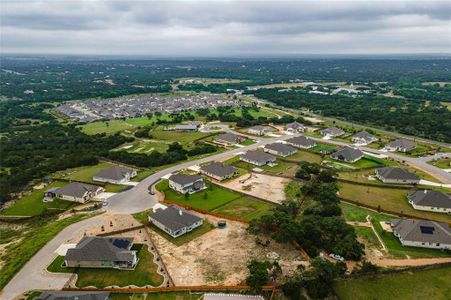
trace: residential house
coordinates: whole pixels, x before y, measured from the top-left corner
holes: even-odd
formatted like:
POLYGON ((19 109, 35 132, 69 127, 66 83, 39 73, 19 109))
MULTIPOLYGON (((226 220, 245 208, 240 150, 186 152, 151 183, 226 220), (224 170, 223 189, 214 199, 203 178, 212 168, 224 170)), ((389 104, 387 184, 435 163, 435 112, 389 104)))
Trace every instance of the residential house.
POLYGON ((206 188, 204 180, 200 175, 196 175, 184 174, 178 173, 180 174, 171 175, 169 178, 169 187, 178 192, 184 194, 188 193, 191 194, 202 190, 206 188))
POLYGON ((247 138, 243 136, 234 134, 232 133, 226 133, 224 134, 218 135, 214 137, 215 142, 226 145, 230 145, 239 144, 246 140, 247 138))
POLYGON ((220 162, 213 162, 209 164, 201 166, 199 171, 203 174, 213 178, 220 181, 226 179, 231 178, 237 174, 237 168, 234 167, 220 162))
POLYGON ((84 291, 45 291, 40 295, 34 298, 34 300, 91 300, 110 300, 110 292, 106 292, 84 291))
POLYGON ((409 184, 417 184, 421 181, 419 176, 404 169, 396 167, 383 167, 376 169, 376 177, 385 183, 409 184))
POLYGON ((385 149, 389 151, 395 151, 404 152, 404 153, 412 150, 416 148, 416 143, 412 141, 403 139, 398 139, 391 142, 385 146, 385 149))
POLYGON ((53 187, 55 188, 51 188, 44 191, 44 197, 43 201, 45 202, 49 202, 53 201, 53 199, 57 197, 57 193, 56 193, 59 189, 59 187, 53 187))
POLYGON ((365 131, 363 131, 357 133, 352 136, 351 140, 355 143, 363 145, 367 145, 372 143, 378 141, 378 138, 375 136, 365 131))
POLYGON ((196 131, 198 130, 198 126, 190 124, 178 124, 173 127, 171 127, 167 130, 184 131, 196 131))
POLYGON ((244 154, 240 155, 240 160, 243 161, 259 166, 267 165, 271 166, 275 165, 276 159, 277 158, 272 155, 264 152, 263 151, 253 150, 254 151, 249 151, 244 154))
POLYGON ((286 125, 286 131, 292 133, 298 133, 303 132, 305 131, 305 127, 304 124, 300 123, 296 121, 291 123, 290 123, 286 125))
POLYGON ((292 138, 288 140, 287 139, 287 143, 295 147, 304 149, 308 149, 313 147, 316 146, 316 142, 314 140, 304 136, 299 136, 297 137, 292 138))
POLYGON ((399 238, 400 241, 403 246, 408 246, 428 248, 439 249, 451 249, 451 231, 447 223, 437 222, 428 220, 406 219, 392 219, 390 222, 394 235, 399 238))
POLYGON ((262 136, 266 134, 268 130, 268 129, 262 126, 258 125, 256 126, 250 127, 247 132, 250 134, 258 136, 262 136))
POLYGON ((64 258, 65 264, 66 267, 85 268, 104 268, 127 269, 133 269, 136 265, 138 261, 136 253, 137 251, 131 249, 133 245, 133 238, 113 237, 83 237, 75 248, 68 249, 64 258))
POLYGON ((281 143, 272 143, 274 144, 269 144, 265 145, 264 150, 266 152, 284 157, 286 157, 293 154, 297 152, 296 148, 293 147, 289 145, 281 143))
POLYGON ((76 182, 72 182, 65 186, 51 192, 55 197, 64 200, 75 202, 84 203, 90 200, 94 197, 101 193, 105 190, 103 187, 84 183, 76 182))
POLYGON ((96 175, 93 177, 93 181, 106 182, 114 184, 123 184, 129 182, 131 178, 135 177, 137 175, 137 171, 135 169, 123 167, 121 166, 112 166, 112 167, 102 170, 96 175))
POLYGON ((432 190, 425 190, 414 189, 409 192, 407 198, 408 198, 408 202, 412 205, 414 209, 428 211, 438 212, 451 214, 451 194, 440 191, 432 190))
POLYGON ((325 129, 324 129, 319 132, 324 136, 333 137, 341 136, 345 133, 342 129, 335 127, 330 127, 325 129))
POLYGON ((203 224, 203 219, 195 215, 176 205, 171 206, 164 209, 158 209, 152 214, 148 218, 149 222, 153 224, 170 235, 175 238, 180 236, 195 229, 203 224))
POLYGON ((330 156, 334 159, 344 161, 350 163, 354 163, 362 158, 364 155, 362 151, 358 149, 350 147, 344 147, 336 151, 330 156))

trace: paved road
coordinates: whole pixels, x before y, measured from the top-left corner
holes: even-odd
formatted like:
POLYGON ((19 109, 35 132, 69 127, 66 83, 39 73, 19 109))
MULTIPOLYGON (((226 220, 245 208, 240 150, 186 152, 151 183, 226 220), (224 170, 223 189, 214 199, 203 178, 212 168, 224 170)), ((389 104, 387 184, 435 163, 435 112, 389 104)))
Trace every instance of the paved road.
MULTIPOLYGON (((0 296, 0 299, 12 299, 16 296, 33 289, 61 289, 71 275, 65 274, 51 274, 45 271, 46 267, 57 257, 55 251, 61 244, 66 242, 75 235, 82 233, 90 228, 98 228, 101 223, 102 217, 98 216, 71 225, 64 229, 36 254, 16 275, 7 285, 0 296)), ((200 164, 214 160, 224 160, 238 153, 253 149, 266 144, 288 139, 293 135, 284 135, 279 137, 265 138, 260 138, 255 144, 235 149, 215 155, 177 165, 163 170, 149 176, 141 181, 140 183, 128 190, 117 194, 108 199, 108 204, 106 208, 107 213, 113 214, 134 213, 143 211, 149 209, 157 203, 157 196, 150 194, 148 188, 162 177, 169 174, 191 166, 200 164)), ((385 152, 365 147, 361 147, 363 151, 379 154, 383 154, 398 160, 403 160, 435 176, 445 183, 451 183, 451 174, 428 164, 422 159, 405 157, 395 153, 385 152)), ((315 140, 343 146, 348 144, 340 142, 328 140, 328 141, 314 138, 315 140)))

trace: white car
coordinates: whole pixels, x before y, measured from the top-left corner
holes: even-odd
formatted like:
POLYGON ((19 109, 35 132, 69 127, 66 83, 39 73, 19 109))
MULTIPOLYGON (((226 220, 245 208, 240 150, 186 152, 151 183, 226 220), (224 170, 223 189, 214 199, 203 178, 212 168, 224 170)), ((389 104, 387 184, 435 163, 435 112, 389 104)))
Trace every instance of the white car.
POLYGON ((340 261, 344 261, 344 258, 342 256, 335 254, 331 253, 330 255, 329 253, 329 257, 330 257, 336 260, 340 261))

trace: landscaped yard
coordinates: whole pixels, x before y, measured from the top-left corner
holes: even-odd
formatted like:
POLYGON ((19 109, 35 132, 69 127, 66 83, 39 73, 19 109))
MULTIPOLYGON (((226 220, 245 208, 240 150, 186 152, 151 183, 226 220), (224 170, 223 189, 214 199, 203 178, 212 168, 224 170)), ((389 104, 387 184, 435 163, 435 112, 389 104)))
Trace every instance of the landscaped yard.
POLYGON ((366 277, 349 280, 337 281, 334 286, 335 290, 341 299, 358 300, 360 299, 365 300, 370 299, 385 300, 398 299, 421 300, 427 299, 430 300, 448 300, 451 294, 451 267, 445 268, 422 271, 408 272, 397 274, 383 275, 376 277, 366 277))
POLYGON ((105 268, 80 268, 77 270, 74 268, 66 268, 61 266, 64 260, 64 257, 60 256, 48 267, 48 271, 54 272, 77 273, 78 277, 76 284, 77 287, 83 287, 94 286, 98 288, 101 288, 113 285, 117 285, 122 287, 130 285, 135 285, 141 287, 148 285, 154 286, 158 286, 163 283, 164 277, 157 273, 157 266, 153 261, 153 254, 148 251, 147 245, 135 244, 133 249, 138 251, 139 262, 134 270, 121 270, 105 268))
POLYGON ((41 214, 47 210, 55 210, 64 211, 77 204, 73 202, 55 199, 51 202, 45 203, 41 200, 43 200, 45 190, 56 187, 62 187, 68 184, 67 182, 56 181, 39 190, 33 190, 30 195, 24 197, 18 200, 13 204, 9 207, 2 211, 1 215, 12 216, 36 216, 41 214))
POLYGON ((191 241, 214 229, 216 227, 215 226, 207 221, 204 221, 202 225, 200 227, 196 228, 190 232, 176 238, 174 238, 162 230, 155 226, 153 224, 149 226, 149 228, 175 245, 178 246, 182 245, 191 241))
POLYGON ((337 147, 332 145, 326 144, 316 143, 318 144, 310 149, 310 150, 314 152, 319 153, 322 151, 332 152, 336 150, 337 148, 337 147))
POLYGON ((305 161, 315 163, 321 163, 322 160, 321 155, 307 151, 299 150, 294 154, 285 158, 287 160, 299 162, 301 161, 305 161))
POLYGON ((251 170, 255 168, 259 168, 265 171, 263 172, 272 175, 278 175, 293 176, 299 167, 297 163, 292 162, 279 159, 276 161, 277 165, 273 166, 263 165, 265 166, 256 166, 252 164, 239 160, 239 156, 236 156, 224 162, 227 164, 230 164, 238 168, 246 169, 247 170, 251 170))

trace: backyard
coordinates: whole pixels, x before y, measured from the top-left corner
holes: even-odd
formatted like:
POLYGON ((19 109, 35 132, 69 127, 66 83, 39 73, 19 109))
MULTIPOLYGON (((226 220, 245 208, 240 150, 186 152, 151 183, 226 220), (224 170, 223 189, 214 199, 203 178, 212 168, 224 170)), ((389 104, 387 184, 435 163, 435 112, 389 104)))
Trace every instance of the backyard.
POLYGON ((322 159, 321 155, 317 154, 318 153, 313 153, 309 151, 298 150, 295 154, 292 155, 285 158, 286 160, 299 162, 301 161, 305 161, 315 163, 321 163, 322 159))
POLYGON ((370 299, 386 300, 395 299, 404 299, 421 300, 425 299, 432 300, 443 300, 448 299, 451 294, 451 267, 421 271, 407 272, 397 274, 383 275, 375 277, 365 277, 356 279, 336 281, 334 285, 335 290, 341 299, 359 300, 370 299))
POLYGON ((201 226, 196 228, 189 232, 184 234, 183 235, 176 238, 173 237, 168 234, 162 230, 152 224, 149 226, 152 230, 172 243, 177 246, 180 246, 193 240, 203 235, 211 230, 212 230, 216 227, 214 225, 205 220, 201 226))

